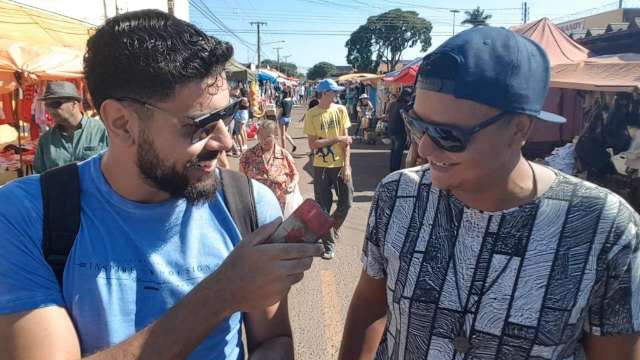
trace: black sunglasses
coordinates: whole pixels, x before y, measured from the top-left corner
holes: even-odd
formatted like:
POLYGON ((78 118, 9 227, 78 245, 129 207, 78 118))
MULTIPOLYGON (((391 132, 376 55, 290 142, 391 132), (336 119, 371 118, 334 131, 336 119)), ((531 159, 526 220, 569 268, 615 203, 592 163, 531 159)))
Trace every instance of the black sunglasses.
MULTIPOLYGON (((241 100, 237 100, 232 102, 224 108, 215 111, 201 116, 195 119, 190 119, 193 123, 196 129, 191 138, 191 143, 195 144, 209 137, 209 136, 213 131, 217 122, 222 120, 224 126, 228 126, 231 122, 235 113, 239 110, 241 100)), ((175 118, 179 118, 179 117, 165 110, 154 105, 138 99, 129 97, 114 98, 119 101, 128 101, 155 110, 165 113, 175 118)))
POLYGON ((458 153, 466 150, 471 139, 476 133, 504 119, 507 112, 502 112, 493 117, 483 121, 472 128, 465 128, 453 125, 448 125, 436 124, 420 118, 413 110, 408 111, 403 109, 401 113, 414 141, 419 142, 426 133, 434 144, 444 151, 458 153))
POLYGON ((60 108, 62 105, 68 102, 75 101, 73 100, 68 100, 64 99, 66 100, 56 100, 46 101, 45 103, 45 107, 56 109, 60 108))

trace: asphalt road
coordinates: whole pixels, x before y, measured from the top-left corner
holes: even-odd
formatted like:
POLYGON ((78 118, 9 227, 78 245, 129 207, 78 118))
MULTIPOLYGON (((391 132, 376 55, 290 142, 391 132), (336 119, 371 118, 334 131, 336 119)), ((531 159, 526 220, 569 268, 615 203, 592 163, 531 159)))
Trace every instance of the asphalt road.
MULTIPOLYGON (((290 312, 296 350, 296 359, 307 360, 337 359, 337 357, 349 303, 362 268, 360 260, 364 234, 369 209, 376 186, 388 172, 389 162, 389 147, 383 144, 369 145, 354 144, 352 148, 352 169, 354 184, 354 202, 348 217, 341 230, 341 237, 337 243, 334 259, 327 261, 319 259, 315 261, 311 270, 307 272, 304 279, 291 290, 289 297, 290 312)), ((303 113, 303 107, 295 107, 292 116, 293 123, 289 130, 298 147, 297 151, 293 155, 300 174, 300 189, 304 197, 313 198, 312 169, 310 158, 306 155, 309 150, 306 137, 303 132, 301 120, 303 113)), ((230 158, 231 166, 237 170, 237 158, 230 158)), ((255 145, 256 141, 251 141, 249 147, 255 145)))

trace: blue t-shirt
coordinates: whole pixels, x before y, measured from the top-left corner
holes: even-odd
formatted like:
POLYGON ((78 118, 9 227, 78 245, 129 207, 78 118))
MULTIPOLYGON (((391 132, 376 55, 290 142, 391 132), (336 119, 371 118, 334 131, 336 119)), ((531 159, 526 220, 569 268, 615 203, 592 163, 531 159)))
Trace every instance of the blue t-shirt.
MULTIPOLYGON (((0 314, 14 313, 54 305, 66 307, 80 336, 82 354, 90 354, 119 343, 141 330, 160 317, 203 279, 216 270, 240 240, 240 234, 224 204, 222 192, 206 205, 191 206, 183 199, 171 199, 161 203, 145 204, 130 201, 117 194, 105 180, 100 167, 102 155, 98 155, 80 164, 79 169, 81 189, 81 227, 68 259, 61 292, 53 272, 44 259, 42 252, 42 210, 39 177, 33 176, 13 181, 0 189, 0 314)), ((244 357, 241 335, 241 313, 236 313, 222 322, 191 355, 189 359, 240 359, 244 357)), ((281 216, 279 203, 271 191, 260 183, 253 182, 259 224, 263 225, 281 216)))

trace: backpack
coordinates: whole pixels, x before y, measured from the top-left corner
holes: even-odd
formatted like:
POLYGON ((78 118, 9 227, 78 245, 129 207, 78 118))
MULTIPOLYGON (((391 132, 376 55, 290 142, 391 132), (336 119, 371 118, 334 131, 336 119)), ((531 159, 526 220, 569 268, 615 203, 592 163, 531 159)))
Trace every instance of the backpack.
MULTIPOLYGON (((64 166, 46 171, 40 177, 43 208, 43 256, 52 269, 61 287, 63 274, 67 259, 75 240, 80 227, 80 214, 81 210, 80 197, 81 192, 78 167, 75 162, 64 166)), ((220 174, 225 204, 243 239, 258 228, 257 215, 253 190, 251 179, 241 173, 229 170, 220 169, 220 174), (247 211, 247 204, 249 204, 249 211, 247 211)))

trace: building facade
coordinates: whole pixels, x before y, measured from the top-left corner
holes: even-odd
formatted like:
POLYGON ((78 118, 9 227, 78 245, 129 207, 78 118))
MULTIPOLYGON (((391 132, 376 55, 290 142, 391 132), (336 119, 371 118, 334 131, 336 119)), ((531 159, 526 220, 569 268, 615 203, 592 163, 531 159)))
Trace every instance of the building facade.
POLYGON ((634 8, 632 9, 618 9, 590 16, 559 23, 556 25, 562 30, 581 45, 585 47, 597 55, 604 55, 624 53, 640 53, 640 9, 634 8))

